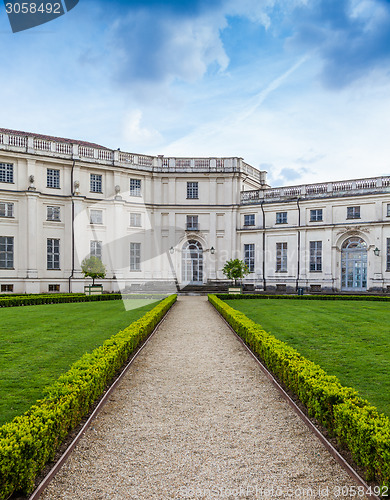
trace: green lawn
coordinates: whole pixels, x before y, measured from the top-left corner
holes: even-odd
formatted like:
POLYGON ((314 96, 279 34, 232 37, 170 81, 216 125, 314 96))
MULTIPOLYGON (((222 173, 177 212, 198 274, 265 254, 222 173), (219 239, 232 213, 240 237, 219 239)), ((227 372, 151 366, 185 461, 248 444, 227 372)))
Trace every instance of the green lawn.
POLYGON ((105 340, 138 319, 157 304, 156 300, 135 299, 126 301, 126 310, 121 300, 102 302, 93 302, 26 306, 0 309, 0 425, 25 411, 38 399, 42 396, 42 389, 50 384, 74 362, 86 352, 91 351, 105 340))
POLYGON ((343 385, 353 387, 380 410, 390 416, 390 303, 361 301, 309 301, 274 299, 250 299, 246 300, 227 300, 230 306, 241 311, 254 321, 262 326, 264 330, 294 347, 298 352, 319 365, 330 374, 336 375, 343 385))

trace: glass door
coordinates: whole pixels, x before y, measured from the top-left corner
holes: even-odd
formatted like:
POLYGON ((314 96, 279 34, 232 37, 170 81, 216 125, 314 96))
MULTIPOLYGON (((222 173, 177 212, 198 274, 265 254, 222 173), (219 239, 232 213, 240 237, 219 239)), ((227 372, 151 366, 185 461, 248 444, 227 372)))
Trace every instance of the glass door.
POLYGON ((352 237, 345 241, 342 247, 341 267, 342 273, 342 290, 351 291, 363 291, 367 289, 367 244, 360 237, 352 237))
POLYGON ((190 240, 185 243, 183 247, 182 254, 182 281, 184 285, 189 284, 195 285, 199 285, 203 284, 203 252, 202 245, 198 242, 194 240, 190 240))

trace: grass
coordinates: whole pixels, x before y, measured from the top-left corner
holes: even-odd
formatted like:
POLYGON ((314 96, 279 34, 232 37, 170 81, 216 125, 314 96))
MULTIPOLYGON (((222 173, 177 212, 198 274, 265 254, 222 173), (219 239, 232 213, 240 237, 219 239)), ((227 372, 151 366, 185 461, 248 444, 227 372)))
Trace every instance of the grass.
POLYGON ((330 374, 337 376, 343 385, 354 387, 365 398, 390 418, 390 303, 359 301, 354 302, 340 301, 308 301, 272 299, 266 300, 247 299, 249 300, 227 300, 230 306, 241 311, 254 321, 262 326, 264 330, 292 346, 302 355, 319 365, 330 374))
POLYGON ((0 309, 0 425, 23 413, 42 396, 42 389, 50 384, 74 362, 86 352, 91 351, 105 340, 138 319, 157 304, 156 300, 140 299, 125 300, 126 310, 121 300, 102 302, 39 305, 0 309))

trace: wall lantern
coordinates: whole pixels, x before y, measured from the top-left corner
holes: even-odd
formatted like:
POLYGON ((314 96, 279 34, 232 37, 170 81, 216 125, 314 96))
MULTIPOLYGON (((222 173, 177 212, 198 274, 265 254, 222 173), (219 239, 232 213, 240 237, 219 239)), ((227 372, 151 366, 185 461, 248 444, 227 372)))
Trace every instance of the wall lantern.
POLYGON ((210 253, 214 255, 215 254, 215 250, 214 247, 211 247, 210 249, 210 253))
POLYGON ((172 245, 169 250, 170 254, 173 254, 174 253, 174 249, 172 245))
POLYGON ((380 255, 380 251, 377 246, 373 251, 375 256, 379 256, 380 255))

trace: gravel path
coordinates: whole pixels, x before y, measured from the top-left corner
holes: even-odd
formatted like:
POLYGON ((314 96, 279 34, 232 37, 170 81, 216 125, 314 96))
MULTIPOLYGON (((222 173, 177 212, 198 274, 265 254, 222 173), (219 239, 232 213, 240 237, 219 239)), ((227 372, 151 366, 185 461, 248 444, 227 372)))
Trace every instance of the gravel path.
POLYGON ((150 343, 135 361, 124 380, 79 443, 72 455, 41 498, 45 500, 134 499, 138 500, 200 498, 246 499, 263 498, 363 498, 353 494, 355 484, 304 425, 261 372, 256 363, 232 334, 205 297, 180 297, 150 343), (337 495, 340 487, 344 487, 344 495, 337 495))

